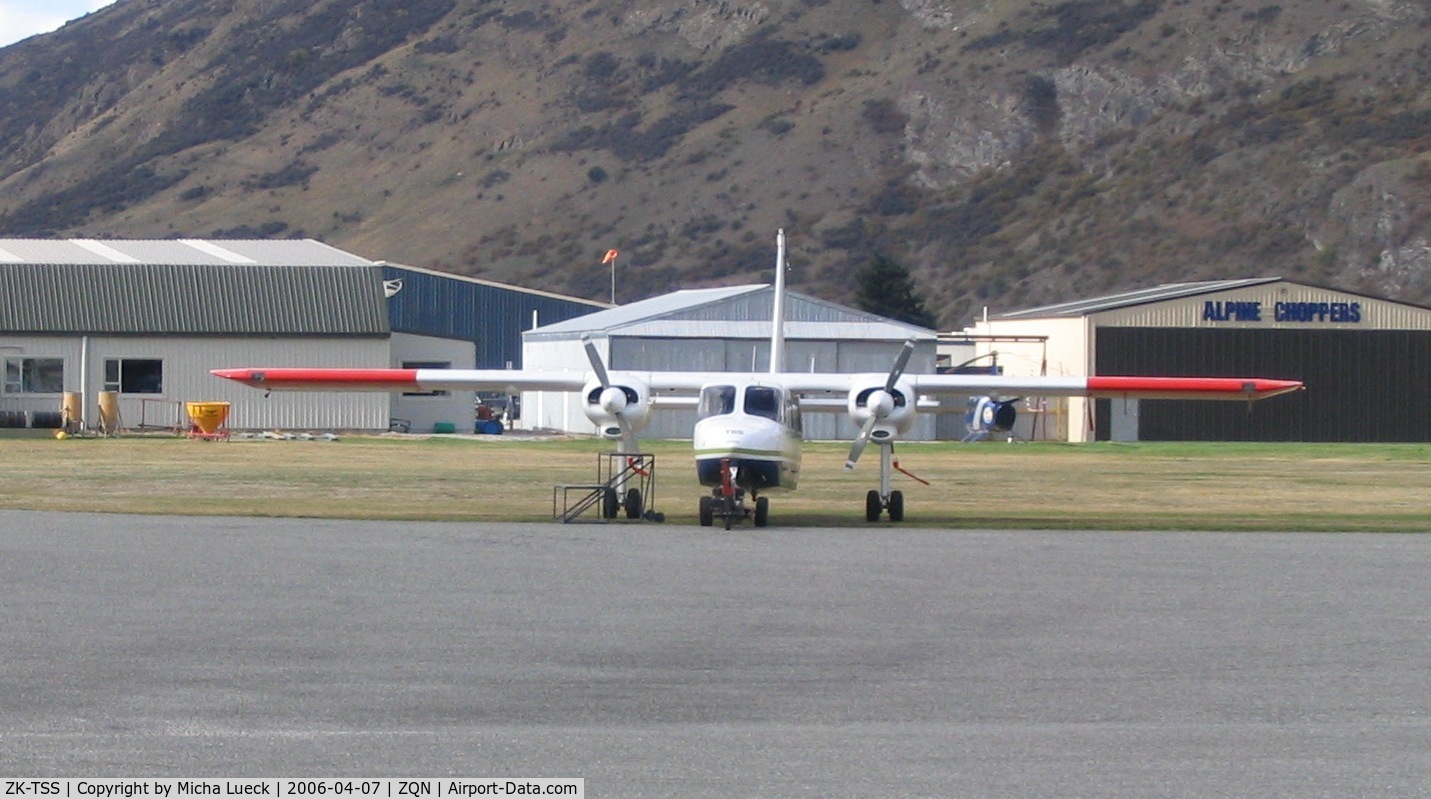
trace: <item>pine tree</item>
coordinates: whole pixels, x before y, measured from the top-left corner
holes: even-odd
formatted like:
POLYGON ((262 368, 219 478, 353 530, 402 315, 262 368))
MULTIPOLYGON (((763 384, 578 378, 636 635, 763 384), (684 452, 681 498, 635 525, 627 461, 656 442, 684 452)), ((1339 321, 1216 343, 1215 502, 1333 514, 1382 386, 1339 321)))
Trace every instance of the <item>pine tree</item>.
POLYGON ((857 282, 856 305, 863 310, 910 324, 931 328, 936 324, 934 315, 927 309, 908 268, 882 255, 876 255, 874 259, 858 270, 855 276, 857 282))

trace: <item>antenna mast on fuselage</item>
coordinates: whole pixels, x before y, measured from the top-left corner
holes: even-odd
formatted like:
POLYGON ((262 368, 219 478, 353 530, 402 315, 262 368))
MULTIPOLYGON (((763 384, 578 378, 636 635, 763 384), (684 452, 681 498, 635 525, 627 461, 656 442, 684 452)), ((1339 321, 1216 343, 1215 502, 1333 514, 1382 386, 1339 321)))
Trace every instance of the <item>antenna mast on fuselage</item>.
POLYGON ((785 239, 783 228, 777 231, 777 249, 772 318, 772 329, 770 353, 770 370, 771 374, 781 372, 784 368, 785 337, 784 333, 785 311, 785 239))

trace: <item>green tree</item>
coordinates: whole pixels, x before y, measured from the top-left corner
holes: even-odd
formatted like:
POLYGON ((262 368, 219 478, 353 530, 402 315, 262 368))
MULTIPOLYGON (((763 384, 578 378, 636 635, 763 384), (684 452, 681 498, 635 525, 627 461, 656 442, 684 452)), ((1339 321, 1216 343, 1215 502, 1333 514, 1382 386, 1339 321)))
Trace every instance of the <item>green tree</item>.
POLYGON ((936 325, 934 315, 927 309, 908 268, 882 255, 876 255, 872 260, 856 272, 857 289, 855 301, 857 306, 863 310, 910 324, 931 328, 936 325))

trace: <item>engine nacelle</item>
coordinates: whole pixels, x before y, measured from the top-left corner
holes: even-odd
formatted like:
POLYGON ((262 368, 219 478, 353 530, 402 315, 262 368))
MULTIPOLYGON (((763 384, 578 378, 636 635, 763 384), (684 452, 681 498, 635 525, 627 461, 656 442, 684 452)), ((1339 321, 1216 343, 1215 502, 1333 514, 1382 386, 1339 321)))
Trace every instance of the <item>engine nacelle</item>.
POLYGON ((850 390, 847 402, 847 411, 852 421, 862 429, 872 416, 877 419, 870 432, 871 439, 877 442, 891 440, 911 430, 917 414, 915 394, 911 385, 904 381, 897 381, 893 391, 886 391, 884 377, 871 375, 869 381, 850 390))
POLYGON ((583 413, 596 425, 602 437, 613 440, 620 439, 623 433, 617 417, 623 418, 633 432, 639 432, 648 424, 650 409, 650 389, 644 382, 612 374, 610 386, 604 387, 595 379, 588 381, 583 390, 583 413))
POLYGON ((1017 400, 998 400, 988 396, 969 399, 969 410, 966 416, 966 427, 970 433, 999 433, 1011 431, 1017 418, 1017 400))

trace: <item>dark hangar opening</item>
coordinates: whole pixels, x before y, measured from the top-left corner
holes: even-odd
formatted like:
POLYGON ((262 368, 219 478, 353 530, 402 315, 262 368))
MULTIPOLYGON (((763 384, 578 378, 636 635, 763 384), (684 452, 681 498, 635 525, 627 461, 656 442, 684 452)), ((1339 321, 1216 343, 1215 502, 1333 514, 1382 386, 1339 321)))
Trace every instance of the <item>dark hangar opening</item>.
MULTIPOLYGON (((1431 331, 1392 331, 1129 328, 1098 328, 1095 351, 1096 373, 1103 375, 1131 374, 1157 376, 1249 376, 1303 380, 1308 390, 1250 405, 1238 402, 1142 401, 1139 406, 1139 439, 1149 441, 1431 442, 1431 331)), ((1097 440, 1109 440, 1113 399, 1096 402, 1095 431, 1097 440)))

